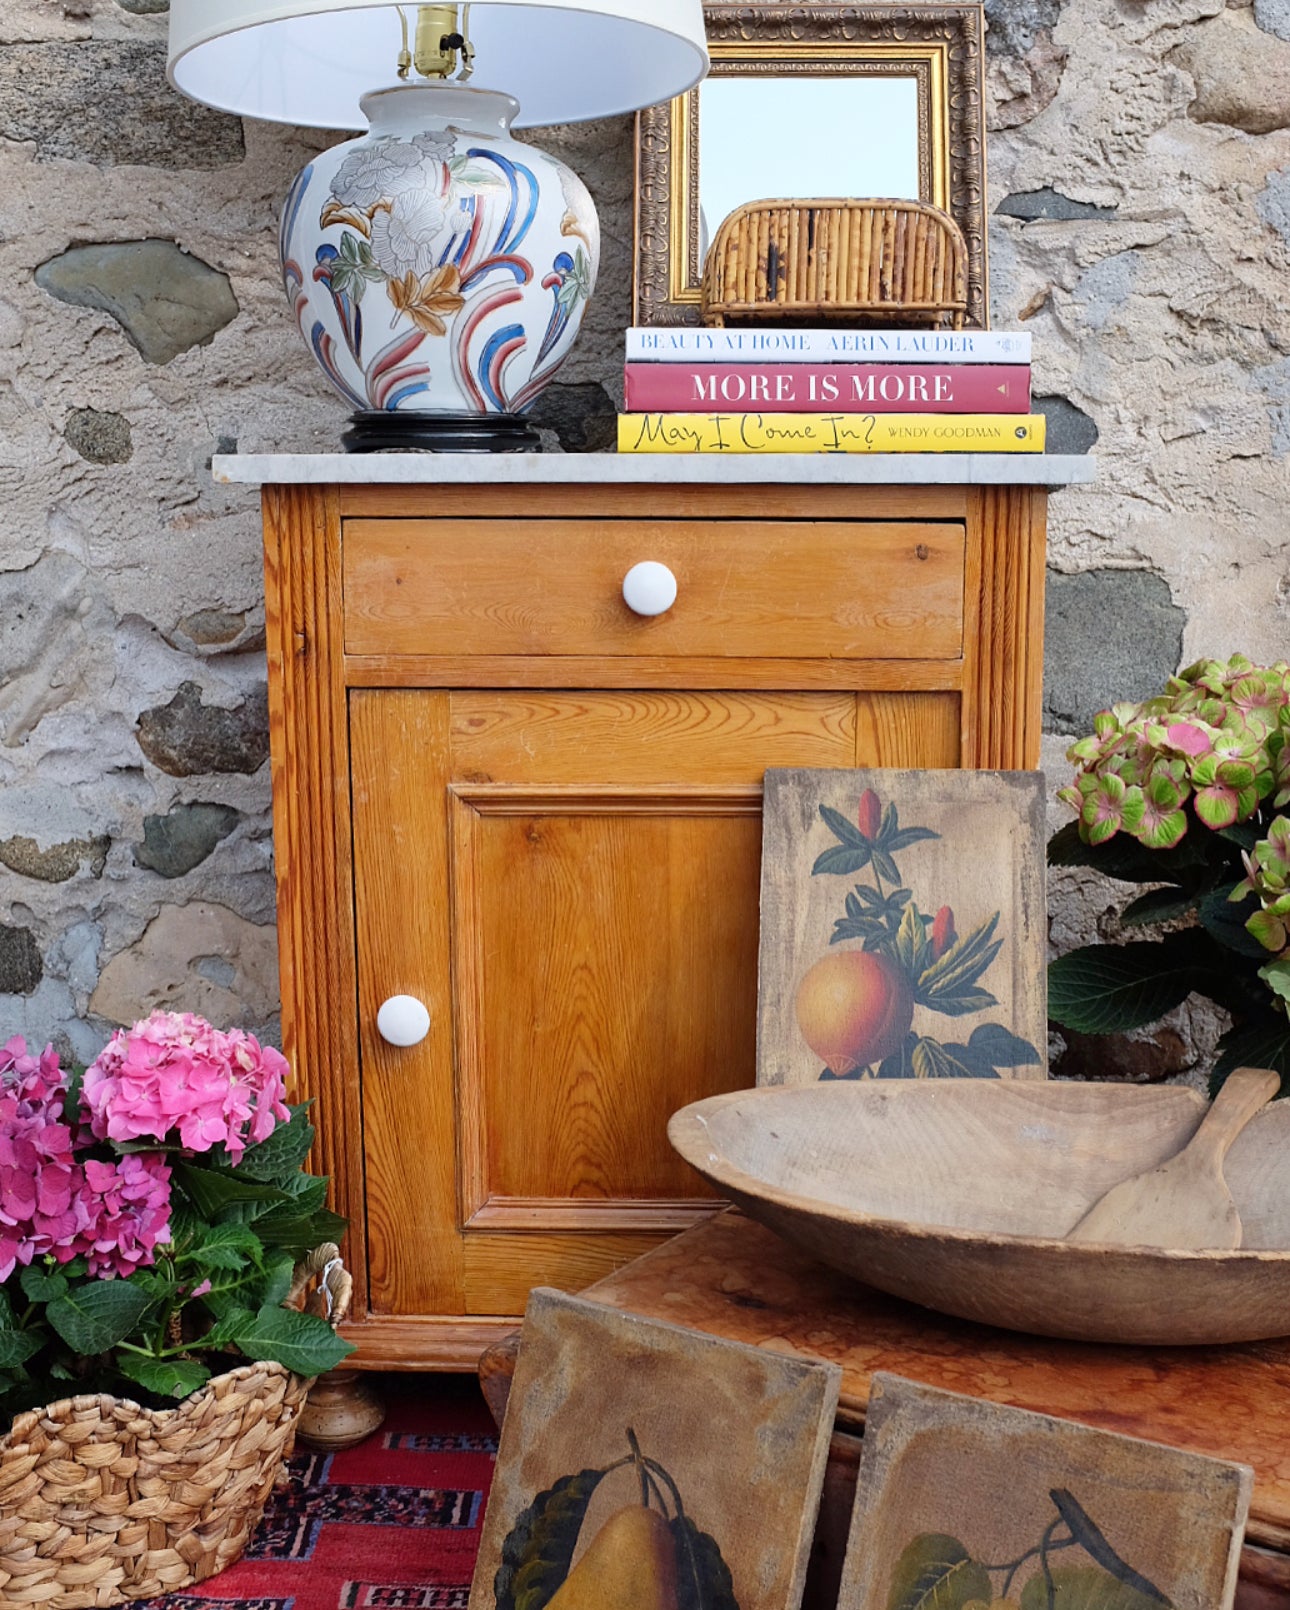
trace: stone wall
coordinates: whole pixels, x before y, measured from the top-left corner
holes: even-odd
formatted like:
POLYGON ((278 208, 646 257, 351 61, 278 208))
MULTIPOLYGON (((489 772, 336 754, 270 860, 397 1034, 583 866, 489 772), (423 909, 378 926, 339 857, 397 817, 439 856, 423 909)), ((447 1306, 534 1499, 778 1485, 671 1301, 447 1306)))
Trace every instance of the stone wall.
MULTIPOLYGON (((165 0, 0 0, 0 1037, 17 1032, 88 1058, 114 1024, 169 1002, 275 1036, 277 1003, 258 510, 252 493, 213 486, 207 468, 214 451, 332 449, 342 418, 284 312, 274 258, 275 207, 293 173, 328 137, 239 122, 183 102, 164 83, 165 0)), ((1060 779, 1065 739, 1112 697, 1147 693, 1181 661, 1206 653, 1285 657, 1290 574, 1284 550, 1290 437, 1290 5, 1285 0, 990 0, 992 310, 995 324, 1034 332, 1036 381, 1056 450, 1097 447, 1099 482, 1053 498, 1045 762, 1060 779)), ((551 448, 603 448, 620 393, 621 334, 630 309, 632 129, 626 118, 541 136, 590 182, 607 236, 601 286, 578 349, 539 415, 551 448)), ((1053 919, 1061 939, 1109 922, 1101 890, 1058 882, 1053 919)), ((1186 1023, 1171 1054, 1181 1067, 1198 1054, 1186 1023)))

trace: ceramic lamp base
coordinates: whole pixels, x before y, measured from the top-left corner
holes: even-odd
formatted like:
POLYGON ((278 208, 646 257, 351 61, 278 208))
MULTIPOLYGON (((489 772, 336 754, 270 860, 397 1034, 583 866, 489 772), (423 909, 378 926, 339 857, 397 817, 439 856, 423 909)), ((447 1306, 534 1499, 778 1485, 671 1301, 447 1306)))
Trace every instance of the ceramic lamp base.
POLYGON ((539 433, 526 417, 513 414, 388 412, 359 410, 350 416, 350 428, 341 438, 346 453, 402 451, 415 452, 533 453, 542 451, 539 433))

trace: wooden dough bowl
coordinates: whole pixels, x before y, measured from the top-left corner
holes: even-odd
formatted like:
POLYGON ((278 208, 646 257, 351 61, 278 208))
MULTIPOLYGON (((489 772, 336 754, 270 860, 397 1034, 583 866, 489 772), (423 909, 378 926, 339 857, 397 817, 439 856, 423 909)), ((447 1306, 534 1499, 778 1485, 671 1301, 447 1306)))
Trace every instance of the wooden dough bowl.
POLYGON ((1242 1342, 1290 1334, 1290 1101, 1277 1102, 1254 1118, 1229 1152, 1224 1172, 1243 1221, 1240 1251, 1180 1251, 1070 1243, 1062 1239, 1094 1201, 1120 1181, 1166 1160, 1189 1140, 1207 1107, 1189 1088, 1009 1081, 832 1083, 742 1091, 694 1103, 672 1116, 668 1135, 680 1154, 747 1213, 818 1259, 872 1286, 944 1313, 1029 1333, 1084 1340, 1162 1345, 1242 1342))

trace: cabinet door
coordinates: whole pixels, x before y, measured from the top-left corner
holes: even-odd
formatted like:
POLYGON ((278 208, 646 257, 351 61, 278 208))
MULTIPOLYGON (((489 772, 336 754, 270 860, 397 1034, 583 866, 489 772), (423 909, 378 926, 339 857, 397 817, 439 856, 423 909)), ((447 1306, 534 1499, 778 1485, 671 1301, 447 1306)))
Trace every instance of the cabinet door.
POLYGON ((946 694, 370 691, 350 695, 364 1160, 372 1311, 396 1314, 518 1314, 535 1283, 578 1289, 710 1209, 713 1198, 667 1145, 666 1118, 685 1102, 754 1083, 762 773, 768 766, 951 765, 958 763, 958 697, 946 694), (431 1034, 415 1048, 390 1048, 374 1029, 380 1002, 403 992, 422 999, 431 1012, 431 1034))

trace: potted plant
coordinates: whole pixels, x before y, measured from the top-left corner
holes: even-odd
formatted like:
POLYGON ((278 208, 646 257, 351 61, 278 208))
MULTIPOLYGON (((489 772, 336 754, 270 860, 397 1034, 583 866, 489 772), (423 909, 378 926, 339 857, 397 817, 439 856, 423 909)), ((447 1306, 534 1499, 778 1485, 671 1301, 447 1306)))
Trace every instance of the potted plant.
POLYGON ((0 1049, 0 1601, 96 1606, 153 1596, 201 1581, 238 1558, 280 1470, 311 1380, 353 1350, 335 1334, 351 1285, 333 1244, 346 1223, 323 1207, 327 1181, 301 1172, 314 1136, 305 1107, 285 1104, 286 1060, 241 1030, 219 1031, 195 1015, 158 1012, 116 1035, 84 1072, 63 1069, 52 1047, 33 1055, 19 1038, 0 1049), (297 1305, 314 1275, 322 1282, 301 1311, 297 1305))
POLYGON ((1094 731, 1067 751, 1077 768, 1075 780, 1058 793, 1079 815, 1049 841, 1050 865, 1089 867, 1125 884, 1145 886, 1123 906, 1120 922, 1149 936, 1126 943, 1086 945, 1055 960, 1049 968, 1049 1013, 1057 1025, 1092 1035, 1132 1030, 1153 1023, 1193 993, 1208 997, 1231 1016, 1231 1024, 1219 1042, 1213 1089, 1238 1065, 1271 1067, 1290 1077, 1290 817, 1280 812, 1290 803, 1290 665, 1261 667, 1237 655, 1226 663, 1203 660, 1170 679, 1162 694, 1139 704, 1119 704, 1097 715, 1094 731))

